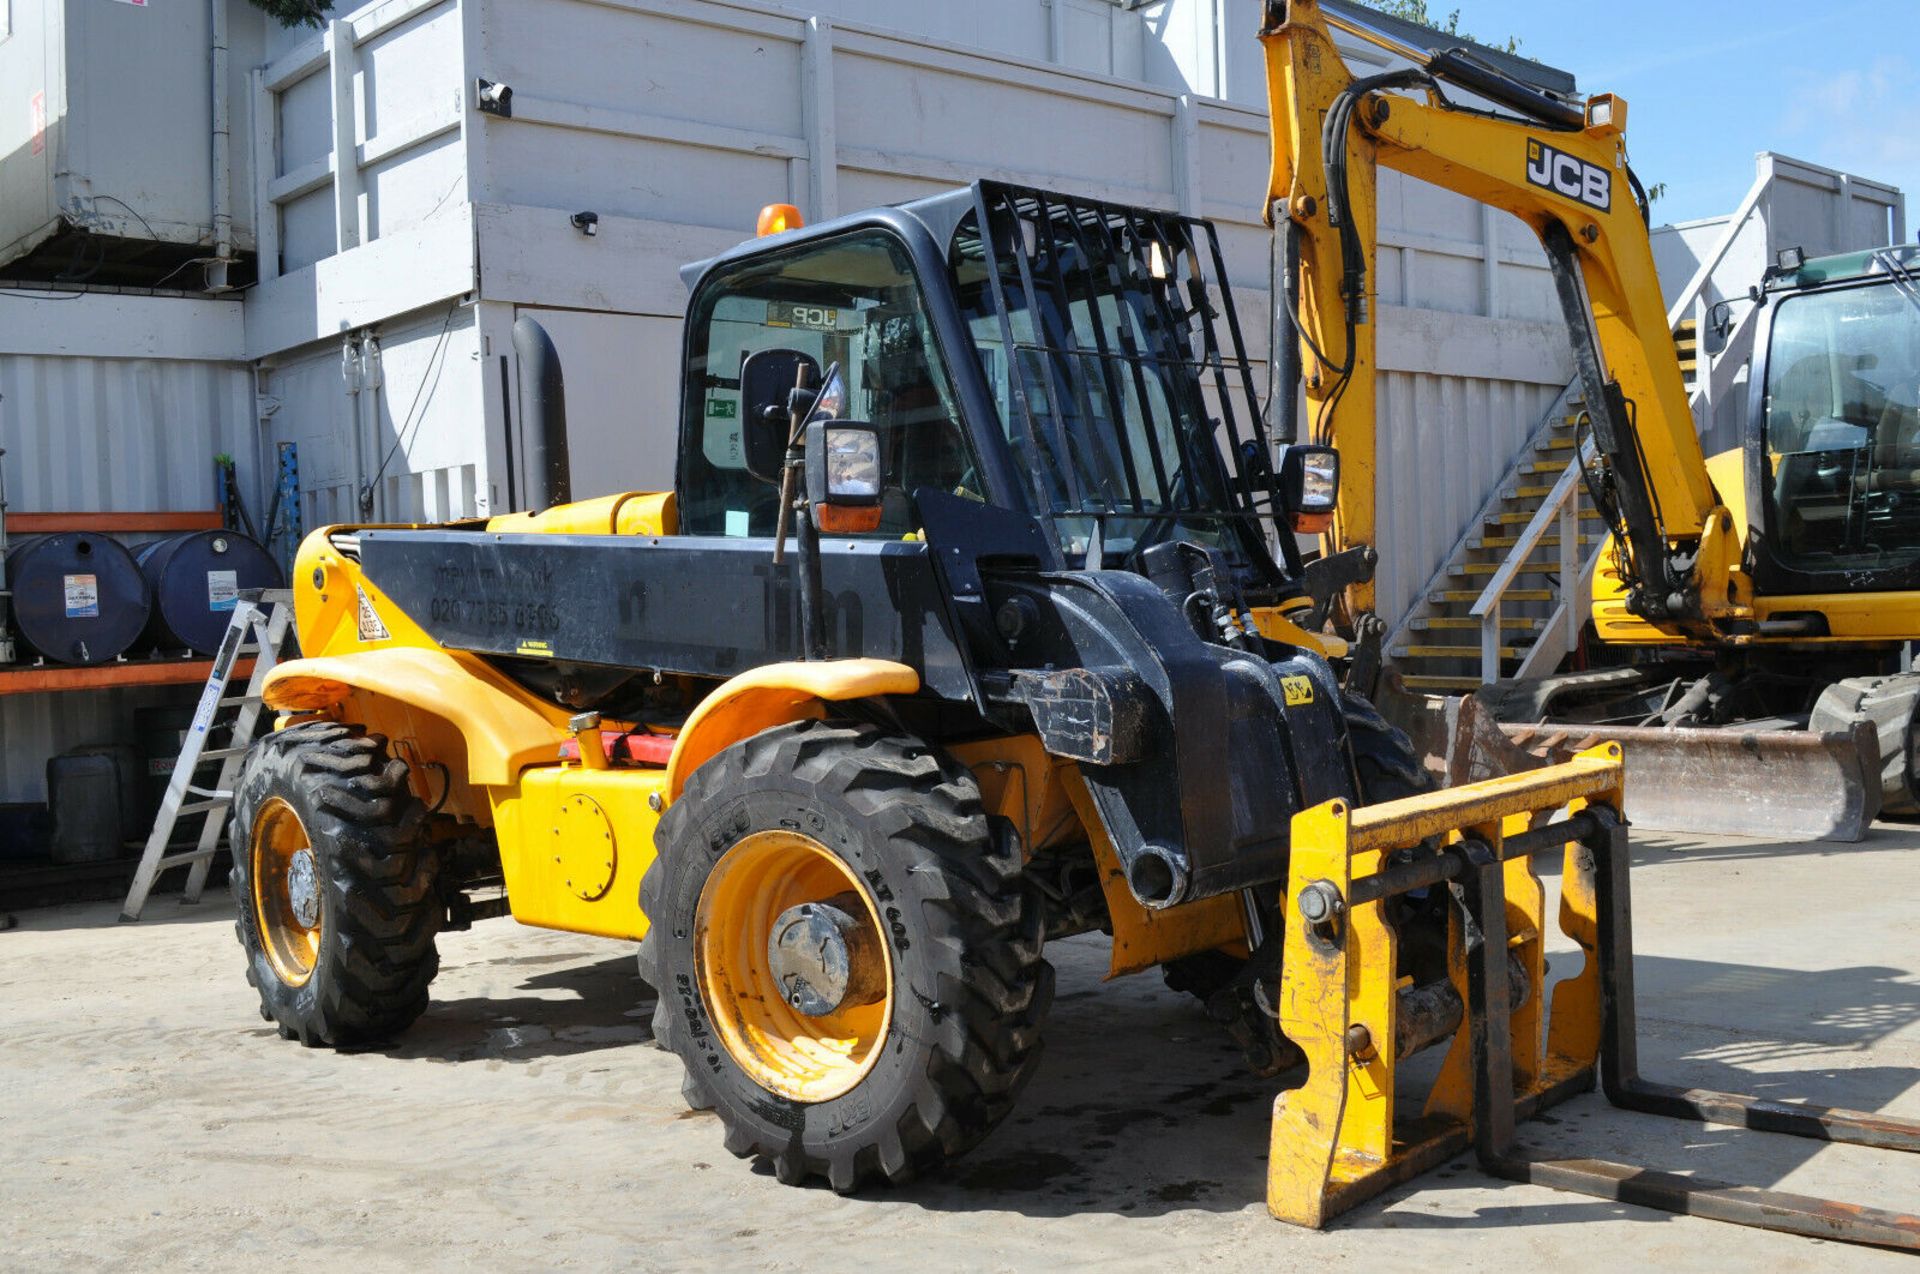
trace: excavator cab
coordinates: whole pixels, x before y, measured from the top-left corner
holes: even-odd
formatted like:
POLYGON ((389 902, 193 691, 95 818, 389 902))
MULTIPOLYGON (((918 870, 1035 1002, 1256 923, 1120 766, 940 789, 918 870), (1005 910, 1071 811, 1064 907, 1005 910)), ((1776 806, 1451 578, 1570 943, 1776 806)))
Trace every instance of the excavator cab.
POLYGON ((1920 585, 1920 284, 1912 270, 1920 261, 1920 249, 1907 246, 1804 264, 1771 277, 1757 347, 1757 382, 1749 428, 1756 506, 1749 511, 1752 568, 1757 590, 1768 594, 1898 592, 1920 585))

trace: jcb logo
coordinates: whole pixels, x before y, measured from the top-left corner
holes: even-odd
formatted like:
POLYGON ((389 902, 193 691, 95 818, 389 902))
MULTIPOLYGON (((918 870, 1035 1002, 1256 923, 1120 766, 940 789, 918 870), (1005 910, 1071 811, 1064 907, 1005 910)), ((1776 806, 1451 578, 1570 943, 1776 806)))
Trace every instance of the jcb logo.
POLYGON ((1529 138, 1526 177, 1529 183, 1573 199, 1603 212, 1610 211, 1612 178, 1608 171, 1539 141, 1529 138))

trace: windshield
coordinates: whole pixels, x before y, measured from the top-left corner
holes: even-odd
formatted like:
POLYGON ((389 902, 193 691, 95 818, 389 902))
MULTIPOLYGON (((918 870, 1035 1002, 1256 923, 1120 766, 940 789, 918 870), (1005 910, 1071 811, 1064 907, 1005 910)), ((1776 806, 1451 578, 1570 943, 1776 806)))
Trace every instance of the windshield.
POLYGON ((1765 404, 1768 518, 1775 554, 1792 567, 1810 571, 1884 569, 1920 560, 1920 298, 1894 281, 1782 298, 1773 321, 1765 404))
POLYGON ((1082 559, 1097 540, 1104 558, 1121 559, 1155 541, 1186 538, 1265 557, 1250 523, 1257 500, 1271 496, 1271 473, 1257 464, 1266 447, 1252 434, 1257 418, 1251 379, 1235 328, 1223 339, 1214 322, 1228 306, 1214 302, 1219 260, 1209 226, 1183 218, 983 184, 980 204, 956 231, 949 256, 956 292, 1018 468, 1030 475, 1035 500, 1054 513, 1067 556, 1082 559), (1237 463, 1243 446, 1252 446, 1247 475, 1237 463), (979 232, 983 211, 991 233, 979 232))

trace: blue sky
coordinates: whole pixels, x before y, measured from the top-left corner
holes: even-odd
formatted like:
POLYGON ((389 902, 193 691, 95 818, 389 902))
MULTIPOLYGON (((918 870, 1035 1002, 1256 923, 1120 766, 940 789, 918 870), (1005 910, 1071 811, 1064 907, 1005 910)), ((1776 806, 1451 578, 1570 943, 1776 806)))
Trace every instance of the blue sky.
POLYGON ((1731 213, 1753 182, 1755 152, 1768 149, 1900 186, 1908 195, 1908 239, 1920 214, 1920 7, 1912 0, 1846 0, 1821 6, 1775 0, 1619 0, 1607 5, 1540 4, 1537 0, 1434 0, 1430 10, 1444 15, 1458 5, 1462 29, 1488 42, 1518 35, 1522 54, 1573 72, 1584 92, 1612 91, 1630 102, 1628 137, 1635 168, 1647 183, 1665 181, 1668 193, 1655 206, 1655 221, 1675 221, 1731 213))

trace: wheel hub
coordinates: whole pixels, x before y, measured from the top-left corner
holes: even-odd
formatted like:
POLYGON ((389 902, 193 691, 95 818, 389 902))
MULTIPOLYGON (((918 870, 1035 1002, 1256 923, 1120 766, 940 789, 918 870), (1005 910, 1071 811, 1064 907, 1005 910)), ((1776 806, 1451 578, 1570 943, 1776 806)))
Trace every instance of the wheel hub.
POLYGON ((288 865, 287 876, 288 898, 293 917, 302 928, 313 929, 319 920, 320 902, 316 869, 312 851, 304 848, 293 853, 288 865))
POLYGON ((786 909, 775 918, 768 940, 768 963, 784 999, 797 1011, 813 1018, 831 1014, 846 1006, 873 1003, 884 995, 885 963, 871 926, 861 922, 843 904, 859 909, 859 899, 842 896, 823 902, 806 902, 786 909))

